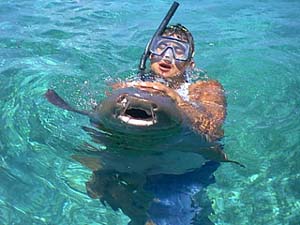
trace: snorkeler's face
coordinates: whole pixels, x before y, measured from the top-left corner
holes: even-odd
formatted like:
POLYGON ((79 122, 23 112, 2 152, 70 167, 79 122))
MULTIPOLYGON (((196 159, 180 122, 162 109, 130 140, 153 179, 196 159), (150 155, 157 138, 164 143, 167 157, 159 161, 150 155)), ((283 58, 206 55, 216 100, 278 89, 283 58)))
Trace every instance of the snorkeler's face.
MULTIPOLYGON (((154 52, 157 54, 150 54, 151 69, 155 74, 164 78, 170 78, 177 77, 183 75, 187 67, 191 65, 191 60, 178 60, 179 56, 181 58, 184 53, 184 48, 180 53, 179 50, 180 50, 177 45, 176 42, 168 41, 170 42, 165 41, 163 46, 164 48, 162 52, 159 44, 158 49, 154 52), (156 53, 160 51, 161 55, 156 53)), ((182 42, 186 40, 180 40, 175 34, 170 36, 168 36, 174 39, 176 39, 182 42)))

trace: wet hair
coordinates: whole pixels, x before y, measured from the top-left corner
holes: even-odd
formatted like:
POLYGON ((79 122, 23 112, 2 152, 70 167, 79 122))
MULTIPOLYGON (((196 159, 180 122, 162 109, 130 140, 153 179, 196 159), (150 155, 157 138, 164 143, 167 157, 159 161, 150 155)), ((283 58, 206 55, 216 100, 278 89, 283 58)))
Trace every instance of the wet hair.
POLYGON ((191 55, 189 56, 192 58, 194 54, 194 41, 193 37, 191 33, 187 28, 180 24, 175 24, 177 25, 172 25, 167 27, 164 31, 162 35, 163 36, 170 36, 175 35, 178 39, 186 42, 190 44, 191 55))

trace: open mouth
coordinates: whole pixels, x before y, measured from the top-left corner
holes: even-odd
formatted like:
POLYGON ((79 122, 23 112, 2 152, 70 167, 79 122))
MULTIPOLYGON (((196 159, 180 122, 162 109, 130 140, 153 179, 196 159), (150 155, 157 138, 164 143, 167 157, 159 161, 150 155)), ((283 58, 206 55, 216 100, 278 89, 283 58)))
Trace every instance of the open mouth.
POLYGON ((153 125, 157 122, 156 117, 155 111, 157 110, 157 106, 154 104, 144 99, 139 99, 141 98, 125 95, 121 95, 117 101, 122 107, 121 113, 117 116, 117 118, 126 123, 130 125, 139 126, 149 126, 153 125))
POLYGON ((164 63, 160 63, 159 66, 160 70, 164 71, 162 72, 166 72, 170 70, 171 70, 172 67, 171 64, 164 63))

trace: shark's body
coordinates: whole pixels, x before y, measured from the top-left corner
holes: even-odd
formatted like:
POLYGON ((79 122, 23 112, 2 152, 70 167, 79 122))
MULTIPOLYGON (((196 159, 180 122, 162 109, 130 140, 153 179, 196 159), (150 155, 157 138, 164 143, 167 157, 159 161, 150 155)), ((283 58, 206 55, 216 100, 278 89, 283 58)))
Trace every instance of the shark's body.
POLYGON ((48 90, 46 96, 49 101, 58 107, 85 115, 90 118, 92 127, 82 127, 85 131, 89 133, 95 143, 101 144, 105 149, 99 148, 94 144, 86 144, 73 158, 93 170, 93 176, 87 184, 87 190, 89 195, 109 204, 114 209, 120 208, 132 219, 131 224, 138 225, 144 224, 148 218, 155 220, 150 214, 156 214, 152 207, 159 202, 154 201, 156 193, 152 180, 162 176, 174 176, 175 182, 178 176, 197 171, 210 161, 223 162, 229 161, 223 151, 220 142, 210 142, 200 133, 193 130, 191 122, 185 114, 180 110, 172 99, 159 93, 155 94, 135 88, 123 88, 115 91, 100 103, 91 111, 78 110, 71 107, 52 90, 48 90))
POLYGON ((193 130, 190 122, 184 113, 179 110, 174 101, 167 96, 157 95, 134 88, 124 88, 116 91, 104 100, 89 114, 92 125, 96 128, 88 127, 83 127, 93 138, 95 142, 101 143, 106 146, 106 150, 98 150, 95 148, 87 153, 81 154, 77 154, 74 158, 94 170, 93 165, 99 165, 98 169, 107 170, 113 170, 123 173, 137 173, 145 175, 166 174, 182 174, 201 167, 207 161, 211 159, 225 157, 219 143, 207 141, 204 135, 201 135, 193 130))

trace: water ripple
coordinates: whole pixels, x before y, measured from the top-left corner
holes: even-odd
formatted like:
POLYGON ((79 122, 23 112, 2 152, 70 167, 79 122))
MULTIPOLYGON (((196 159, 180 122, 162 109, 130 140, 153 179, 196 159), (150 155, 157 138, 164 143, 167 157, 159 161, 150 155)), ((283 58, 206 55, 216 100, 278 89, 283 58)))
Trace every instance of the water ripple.
MULTIPOLYGON (((43 95, 48 88, 54 88, 71 104, 80 109, 90 109, 93 103, 104 98, 109 82, 135 75, 140 56, 147 42, 162 18, 162 9, 169 8, 169 2, 163 1, 150 2, 130 1, 40 1, 6 1, 0 3, 0 112, 0 179, 0 221, 5 224, 83 224, 128 224, 128 218, 121 213, 104 206, 97 200, 89 198, 85 193, 85 183, 92 173, 69 158, 76 147, 89 139, 79 126, 90 123, 87 118, 55 108, 46 101, 43 95)), ((183 2, 171 23, 181 22, 193 32, 196 43, 196 53, 195 60, 199 67, 208 71, 208 76, 220 80, 225 87, 228 101, 228 114, 225 126, 225 150, 230 157, 246 165, 246 170, 226 163, 216 171, 216 183, 209 186, 207 191, 216 213, 209 217, 216 224, 297 224, 299 220, 300 203, 299 130, 300 85, 299 16, 299 1, 256 1, 249 3, 236 0, 229 4, 225 1, 204 1, 199 4, 183 2)))

